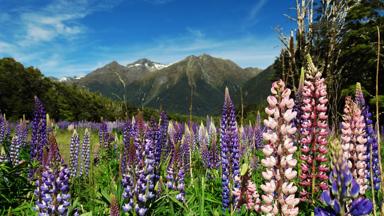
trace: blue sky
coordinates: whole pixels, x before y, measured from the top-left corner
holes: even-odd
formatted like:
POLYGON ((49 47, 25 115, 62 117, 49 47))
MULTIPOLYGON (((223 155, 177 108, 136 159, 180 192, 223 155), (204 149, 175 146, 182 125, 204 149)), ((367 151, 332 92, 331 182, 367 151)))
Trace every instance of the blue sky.
POLYGON ((271 64, 278 54, 281 47, 275 28, 279 26, 285 31, 289 30, 293 24, 282 14, 292 14, 295 1, 267 0, 56 0, 52 1, 42 0, 25 0, 21 1, 7 0, 0 0, 0 57, 12 57, 28 66, 34 66, 40 69, 45 75, 58 77, 79 75, 83 75, 115 59, 123 65, 144 57, 159 62, 168 64, 173 63, 190 55, 198 55, 206 53, 214 56, 233 60, 242 67, 250 66, 264 68, 271 64))

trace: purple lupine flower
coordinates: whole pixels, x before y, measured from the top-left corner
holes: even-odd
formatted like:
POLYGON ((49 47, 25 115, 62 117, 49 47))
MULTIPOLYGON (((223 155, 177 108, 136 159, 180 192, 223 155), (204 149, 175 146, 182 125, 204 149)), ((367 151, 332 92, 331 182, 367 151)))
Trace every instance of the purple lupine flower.
POLYGON ((220 135, 221 149, 222 175, 222 204, 224 210, 230 209, 230 205, 236 206, 237 201, 237 197, 232 197, 231 192, 239 188, 240 186, 240 156, 238 139, 236 118, 235 113, 234 106, 230 97, 229 92, 227 87, 225 90, 225 97, 222 114, 221 123, 221 131, 220 135), (232 185, 232 188, 229 186, 232 185))
POLYGON ((366 131, 365 138, 367 139, 366 146, 367 154, 366 152, 367 158, 366 160, 367 170, 366 172, 368 181, 371 181, 371 175, 372 175, 374 187, 376 191, 380 189, 381 175, 379 164, 378 151, 378 146, 377 135, 374 130, 372 118, 372 114, 369 110, 369 106, 365 102, 364 96, 361 88, 361 84, 357 82, 356 87, 356 94, 355 99, 357 104, 360 108, 364 117, 365 125, 365 133, 366 131), (372 174, 371 171, 371 166, 372 168, 372 174))
POLYGON ((86 127, 84 134, 82 146, 81 157, 81 161, 82 163, 80 167, 80 176, 81 176, 85 173, 86 176, 88 176, 90 163, 90 137, 88 129, 86 127))
POLYGON ((59 150, 55 139, 53 135, 50 135, 49 144, 49 152, 43 156, 42 161, 42 166, 39 170, 41 173, 40 178, 35 182, 36 188, 34 192, 35 196, 37 199, 35 203, 36 204, 35 209, 40 215, 67 215, 70 202, 69 185, 70 171, 64 163, 60 156, 59 150))
POLYGON ((34 116, 32 124, 32 130, 31 147, 30 152, 32 161, 33 160, 37 160, 41 162, 43 154, 43 151, 46 146, 48 142, 47 134, 46 121, 46 114, 45 109, 41 101, 36 97, 35 98, 35 109, 34 116))
POLYGON ((129 145, 126 160, 126 171, 123 175, 122 184, 124 188, 123 199, 123 208, 124 212, 129 212, 134 211, 139 215, 145 215, 148 210, 148 206, 155 196, 154 190, 156 182, 155 179, 155 144, 153 137, 154 132, 151 130, 152 126, 146 126, 141 116, 139 115, 136 120, 132 119, 133 125, 131 134, 134 140, 133 142, 129 142, 129 145))
POLYGON ((123 136, 123 150, 121 162, 121 173, 124 174, 126 173, 127 163, 128 161, 129 149, 132 139, 131 140, 132 136, 131 129, 132 131, 132 126, 131 122, 128 121, 125 125, 122 132, 123 136))
MULTIPOLYGON (((154 147, 154 149, 150 151, 152 152, 153 150, 154 156, 154 163, 153 161, 154 175, 153 182, 157 182, 160 178, 160 169, 161 171, 160 163, 162 151, 163 142, 161 133, 161 129, 160 127, 155 120, 151 120, 149 127, 149 137, 154 147)), ((161 124, 161 120, 160 118, 160 122, 161 124)))
POLYGON ((19 160, 20 149, 22 145, 22 140, 17 136, 18 135, 14 136, 11 142, 10 149, 10 153, 9 151, 10 157, 10 161, 14 166, 18 164, 19 164, 20 158, 19 160))
POLYGON ((261 123, 261 116, 259 111, 258 111, 256 119, 256 123, 253 132, 254 130, 254 140, 255 148, 258 149, 258 150, 263 148, 263 138, 264 128, 262 124, 261 123))
POLYGON ((205 167, 209 169, 211 165, 210 162, 210 155, 208 147, 209 138, 207 130, 203 124, 203 123, 200 124, 198 135, 198 141, 202 158, 203 163, 205 167))
POLYGON ((16 127, 16 128, 15 132, 17 136, 21 143, 21 146, 24 147, 26 145, 27 141, 28 133, 28 129, 27 125, 25 121, 21 120, 19 124, 16 127))
POLYGON ((164 157, 166 157, 168 156, 167 151, 169 151, 168 147, 167 146, 167 138, 169 121, 167 115, 164 111, 160 113, 160 122, 159 124, 160 140, 156 149, 156 163, 159 164, 162 155, 161 152, 164 152, 164 157), (160 149, 161 147, 161 151, 160 149))
POLYGON ((368 215, 372 211, 373 207, 372 202, 368 199, 362 198, 358 198, 360 190, 360 186, 355 180, 343 155, 343 150, 341 149, 339 141, 336 139, 332 145, 335 149, 333 153, 332 162, 332 170, 329 177, 331 188, 323 192, 320 198, 322 202, 326 205, 326 208, 316 207, 315 210, 315 216, 332 215, 345 215, 348 213, 353 216, 364 215, 368 215))
POLYGON ((185 172, 189 172, 191 168, 191 162, 192 147, 193 139, 191 131, 187 125, 185 125, 184 135, 183 136, 181 141, 181 145, 182 153, 184 156, 184 162, 185 172))
POLYGON ((99 143, 101 147, 107 148, 109 143, 107 142, 109 142, 108 131, 107 124, 104 122, 102 122, 99 129, 99 143))
POLYGON ((71 138, 70 149, 70 168, 72 178, 77 176, 78 166, 79 153, 80 139, 75 129, 71 138))
MULTIPOLYGON (((185 175, 186 163, 185 165, 187 154, 186 156, 186 151, 183 143, 187 142, 185 136, 181 139, 176 130, 174 126, 177 126, 177 124, 170 123, 168 128, 168 132, 170 139, 170 145, 172 145, 171 152, 171 156, 170 161, 167 168, 167 173, 166 177, 167 181, 166 185, 169 190, 176 190, 180 193, 175 197, 180 201, 185 201, 185 196, 184 187, 185 189, 184 180, 185 175)), ((186 130, 190 130, 187 128, 186 126, 186 130)))
POLYGON ((5 116, 3 116, 0 112, 0 143, 1 145, 4 140, 5 140, 7 131, 8 130, 7 127, 7 122, 5 118, 5 116))

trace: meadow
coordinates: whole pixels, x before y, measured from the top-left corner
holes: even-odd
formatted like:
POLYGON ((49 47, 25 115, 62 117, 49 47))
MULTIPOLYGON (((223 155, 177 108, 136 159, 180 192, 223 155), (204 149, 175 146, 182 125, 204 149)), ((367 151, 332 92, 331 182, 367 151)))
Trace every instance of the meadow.
POLYGON ((43 102, 35 96, 35 107, 34 118, 28 123, 25 119, 15 123, 9 123, 3 115, 0 122, 1 162, 0 194, 1 214, 6 215, 224 215, 376 215, 383 214, 383 189, 382 160, 383 154, 378 124, 375 129, 371 112, 365 102, 361 84, 356 84, 355 95, 346 97, 342 121, 338 131, 331 130, 328 124, 328 102, 325 81, 309 59, 300 87, 295 96, 282 80, 275 81, 272 85, 265 110, 254 121, 244 124, 238 121, 229 91, 226 88, 221 119, 217 121, 210 117, 200 122, 177 122, 169 119, 163 110, 157 118, 144 119, 141 112, 129 119, 111 122, 54 122, 45 111, 43 102))

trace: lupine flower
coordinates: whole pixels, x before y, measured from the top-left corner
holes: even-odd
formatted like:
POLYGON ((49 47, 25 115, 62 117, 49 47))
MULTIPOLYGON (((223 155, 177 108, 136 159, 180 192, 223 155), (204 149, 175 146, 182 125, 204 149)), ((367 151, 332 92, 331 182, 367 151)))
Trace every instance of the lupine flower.
POLYGON ((366 164, 367 166, 367 178, 370 182, 372 176, 375 190, 380 190, 380 185, 381 179, 378 154, 378 147, 377 136, 374 130, 372 118, 372 114, 369 110, 369 105, 366 104, 360 83, 356 83, 356 95, 355 99, 357 104, 362 111, 362 115, 364 116, 365 128, 365 133, 366 131, 365 137, 367 140, 366 144, 367 154, 366 164), (372 175, 371 173, 371 166, 372 167, 372 175))
POLYGON ((71 176, 73 177, 77 176, 79 151, 80 139, 75 129, 71 138, 70 149, 70 164, 71 176))
POLYGON ((16 135, 17 136, 14 136, 11 142, 10 149, 10 153, 9 151, 11 163, 14 165, 15 165, 19 164, 19 159, 20 149, 22 144, 22 140, 16 135))
POLYGON ((159 128, 160 136, 156 152, 156 163, 159 165, 162 154, 161 154, 162 152, 166 153, 167 143, 167 138, 169 121, 167 115, 164 111, 160 113, 160 117, 159 128), (161 151, 160 149, 161 147, 161 151))
POLYGON ((314 65, 309 55, 307 58, 307 68, 305 74, 305 79, 304 84, 301 88, 300 93, 302 107, 299 118, 301 119, 295 123, 300 123, 299 128, 300 130, 301 158, 301 164, 300 185, 302 186, 302 190, 300 193, 302 201, 311 198, 312 202, 316 200, 315 195, 319 190, 325 190, 329 187, 327 185, 328 173, 329 169, 326 164, 327 160, 326 155, 328 151, 327 146, 328 126, 327 103, 328 103, 326 86, 325 81, 321 74, 314 65))
POLYGON ((217 169, 220 165, 219 153, 219 149, 217 147, 217 134, 216 129, 213 122, 210 122, 211 126, 209 128, 211 134, 209 134, 206 127, 201 123, 198 134, 198 142, 199 144, 204 166, 208 169, 217 169))
POLYGON ((64 163, 60 156, 56 141, 53 135, 50 135, 49 144, 50 145, 48 154, 45 154, 42 161, 42 166, 40 169, 41 175, 39 179, 35 181, 36 187, 34 194, 37 199, 35 209, 40 215, 67 215, 70 202, 69 185, 70 171, 64 163))
POLYGON ((4 117, 0 112, 0 143, 1 145, 4 140, 5 140, 7 133, 8 129, 8 125, 7 121, 4 114, 4 117))
POLYGON ((266 142, 263 151, 265 158, 260 161, 266 169, 262 174, 264 180, 264 184, 260 186, 263 192, 261 210, 265 214, 276 215, 280 213, 282 215, 297 215, 299 199, 294 196, 298 188, 293 184, 297 174, 296 168, 297 161, 293 156, 297 149, 293 141, 296 130, 293 124, 293 120, 296 116, 296 112, 293 111, 294 103, 293 99, 290 100, 291 90, 285 87, 285 83, 281 80, 273 82, 271 90, 272 95, 267 98, 268 106, 265 110, 268 116, 264 123, 266 130, 263 137, 266 142))
POLYGON ((256 185, 251 181, 249 171, 248 173, 248 169, 245 174, 241 176, 241 187, 237 189, 233 192, 235 196, 239 197, 239 200, 237 204, 237 208, 240 209, 242 205, 245 205, 247 209, 251 211, 260 212, 260 206, 261 202, 259 194, 258 194, 256 185))
POLYGON ((110 216, 120 216, 120 210, 118 202, 115 196, 113 194, 111 198, 110 209, 110 216))
POLYGON ((121 163, 121 173, 124 174, 125 174, 127 170, 126 171, 128 160, 130 144, 133 142, 132 132, 133 128, 131 122, 128 122, 124 125, 122 135, 123 133, 123 149, 121 163))
POLYGON ((256 119, 256 122, 254 130, 254 140, 255 148, 258 149, 258 150, 263 148, 263 138, 264 128, 262 124, 261 123, 261 119, 260 112, 258 111, 256 119))
POLYGON ((27 142, 28 130, 26 122, 22 120, 20 120, 20 123, 16 126, 16 130, 15 133, 16 133, 20 143, 21 143, 21 147, 23 147, 25 146, 27 142))
POLYGON ((185 125, 184 128, 184 134, 181 141, 182 154, 184 155, 184 160, 185 172, 189 172, 191 168, 191 158, 193 141, 193 135, 191 131, 187 125, 185 125))
POLYGON ((343 152, 340 148, 339 140, 335 140, 332 144, 335 148, 332 159, 332 170, 329 177, 331 188, 323 192, 320 198, 323 203, 325 204, 326 208, 316 207, 315 210, 315 216, 324 216, 329 215, 333 216, 342 215, 350 215, 354 216, 367 215, 372 211, 373 206, 370 200, 363 198, 358 198, 360 190, 359 184, 356 181, 350 171, 348 164, 345 160, 343 156, 343 152))
MULTIPOLYGON (((185 137, 183 138, 180 137, 174 125, 177 125, 172 123, 173 124, 169 124, 168 131, 169 136, 170 140, 169 144, 172 146, 171 155, 170 161, 167 168, 166 175, 167 182, 166 185, 169 190, 177 190, 179 193, 175 196, 179 201, 184 202, 185 200, 185 191, 184 193, 185 186, 184 181, 186 165, 186 150, 182 147, 189 144, 182 144, 187 142, 185 137)), ((188 130, 188 128, 185 129, 188 130)))
POLYGON ((37 160, 41 162, 43 154, 43 151, 48 142, 47 136, 46 119, 46 114, 45 109, 41 101, 36 97, 35 98, 35 107, 34 116, 32 124, 32 130, 31 145, 30 152, 32 161, 33 160, 37 160))
POLYGON ((156 183, 154 170, 155 166, 155 144, 153 139, 153 131, 151 131, 151 127, 146 126, 140 115, 137 119, 132 121, 134 123, 132 133, 135 142, 130 142, 128 150, 126 173, 123 174, 122 184, 124 188, 123 197, 124 198, 123 211, 126 212, 135 211, 139 215, 146 215, 148 210, 148 206, 155 196, 154 189, 156 183))
POLYGON ((351 97, 346 97, 346 101, 344 111, 342 126, 342 136, 341 134, 342 144, 343 156, 347 163, 353 175, 360 187, 360 194, 364 195, 367 188, 367 184, 366 163, 367 157, 366 153, 367 149, 366 143, 367 141, 365 131, 364 132, 365 126, 364 117, 363 117, 360 109, 357 104, 352 101, 351 97))
POLYGON ((237 205, 238 197, 232 196, 231 192, 235 190, 240 188, 240 156, 238 138, 238 132, 235 113, 234 106, 230 97, 229 92, 227 87, 225 90, 225 97, 222 114, 220 129, 221 154, 222 174, 222 204, 224 210, 229 209, 232 203, 234 207, 237 205))
POLYGON ((99 129, 99 143, 101 147, 107 148, 109 144, 108 130, 107 125, 105 122, 102 122, 99 129))
POLYGON ((84 172, 86 176, 88 176, 90 163, 90 137, 88 129, 85 129, 82 146, 81 157, 82 165, 81 163, 80 172, 80 176, 82 176, 84 172))

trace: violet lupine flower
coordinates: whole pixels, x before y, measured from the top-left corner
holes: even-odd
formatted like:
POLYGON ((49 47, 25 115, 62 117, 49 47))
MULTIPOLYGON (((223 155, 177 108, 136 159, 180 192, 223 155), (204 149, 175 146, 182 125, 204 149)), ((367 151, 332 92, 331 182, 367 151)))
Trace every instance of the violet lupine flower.
POLYGON ((326 216, 349 215, 356 216, 367 215, 373 210, 373 205, 369 199, 362 198, 358 198, 360 190, 359 184, 356 181, 351 173, 348 165, 343 156, 343 152, 340 148, 338 139, 331 145, 335 147, 335 151, 332 158, 332 170, 329 177, 331 188, 323 192, 320 198, 322 202, 326 205, 326 208, 318 207, 315 208, 315 216, 326 216))
POLYGON ((81 158, 82 163, 80 167, 80 176, 82 176, 85 172, 85 176, 88 176, 90 163, 90 135, 88 130, 86 127, 84 134, 83 141, 82 145, 81 158))
POLYGON ((240 157, 242 157, 246 152, 246 151, 250 149, 250 147, 249 142, 252 140, 248 138, 247 129, 242 126, 244 125, 241 125, 238 129, 239 139, 238 137, 239 143, 239 149, 240 157))
POLYGON ((326 164, 327 160, 326 155, 328 151, 327 146, 328 126, 327 103, 328 103, 326 86, 325 81, 321 74, 314 65, 309 55, 307 58, 308 63, 306 71, 304 84, 301 91, 302 103, 299 130, 300 128, 301 162, 300 184, 302 187, 300 194, 302 200, 315 201, 316 197, 316 193, 320 190, 326 190, 328 187, 327 183, 329 169, 326 164))
POLYGON ((367 140, 366 138, 364 117, 363 117, 360 109, 357 104, 352 101, 351 97, 346 97, 342 126, 342 133, 341 137, 342 141, 343 156, 352 172, 353 176, 356 180, 360 187, 360 194, 364 195, 367 188, 368 181, 366 177, 367 175, 366 170, 367 172, 366 165, 367 156, 366 154, 367 148, 366 144, 367 140))
POLYGON ((148 206, 155 196, 154 189, 156 183, 155 180, 154 168, 155 164, 155 144, 152 139, 153 138, 151 128, 146 126, 140 115, 135 122, 133 118, 134 123, 133 128, 135 132, 131 134, 134 135, 134 142, 130 142, 130 146, 128 149, 127 166, 126 173, 124 173, 122 182, 124 189, 123 197, 124 199, 123 210, 126 212, 135 211, 139 215, 146 215, 148 210, 148 206))
POLYGON ((42 167, 40 168, 41 174, 39 179, 35 183, 37 187, 34 192, 36 199, 37 197, 35 209, 38 213, 38 215, 67 215, 70 202, 69 185, 70 171, 64 163, 60 156, 56 141, 53 135, 50 136, 53 137, 49 139, 49 145, 50 145, 48 154, 45 154, 42 160, 42 167))
POLYGON ((78 165, 79 153, 80 139, 75 129, 71 138, 70 149, 70 168, 72 178, 77 176, 78 165))
POLYGON ((253 132, 254 130, 254 137, 253 135, 255 147, 258 150, 263 148, 263 138, 264 128, 262 124, 261 123, 261 116, 259 110, 257 114, 255 126, 253 132))
POLYGON ((125 174, 127 170, 126 171, 128 160, 129 150, 131 142, 133 142, 132 133, 133 128, 131 122, 128 121, 123 128, 123 133, 122 131, 123 137, 123 150, 121 162, 121 173, 124 174, 125 174))
MULTIPOLYGON (((166 177, 167 181, 166 185, 169 190, 176 190, 179 192, 176 196, 176 199, 183 202, 185 201, 185 196, 184 187, 185 189, 184 181, 186 165, 185 164, 186 151, 182 148, 184 144, 181 144, 187 141, 182 141, 180 138, 174 124, 170 123, 168 128, 168 132, 170 139, 170 145, 172 145, 171 152, 171 156, 169 164, 168 164, 166 177)), ((188 130, 188 128, 185 129, 188 130)), ((181 138, 184 139, 186 138, 181 138)))
POLYGON ((372 118, 372 114, 369 110, 369 105, 366 104, 360 83, 356 83, 356 96, 355 98, 356 102, 362 111, 362 115, 364 116, 365 126, 365 130, 366 134, 365 137, 367 139, 366 146, 367 154, 366 152, 367 157, 366 161, 367 169, 366 174, 367 172, 367 178, 370 182, 372 176, 375 190, 380 190, 381 174, 379 164, 378 152, 378 148, 377 135, 374 130, 372 118), (372 175, 371 172, 371 165, 372 167, 372 175))
POLYGON ((266 128, 263 138, 266 142, 263 151, 265 158, 260 161, 266 169, 262 174, 265 181, 261 186, 263 192, 261 210, 265 214, 278 215, 276 214, 287 215, 297 215, 299 211, 297 205, 301 199, 295 197, 297 188, 294 184, 294 180, 297 175, 296 167, 297 161, 294 157, 297 148, 294 144, 294 134, 297 132, 292 120, 296 117, 296 112, 293 111, 294 103, 293 99, 290 100, 291 90, 285 87, 285 83, 281 80, 273 82, 271 90, 272 95, 267 97, 268 107, 264 110, 269 117, 263 121, 266 128))
POLYGON ((202 122, 201 123, 198 133, 198 141, 202 158, 203 163, 206 168, 209 168, 210 166, 210 156, 208 148, 208 140, 209 140, 208 136, 208 132, 202 122))
POLYGON ((7 122, 5 118, 5 116, 3 116, 0 112, 0 144, 2 144, 6 137, 7 129, 8 131, 7 126, 7 122))
POLYGON ((231 192, 239 188, 240 186, 240 150, 238 140, 238 132, 235 113, 234 106, 230 97, 229 92, 227 87, 225 90, 225 97, 222 114, 220 131, 221 129, 220 137, 221 147, 222 181, 222 204, 224 210, 230 209, 230 205, 237 206, 238 197, 232 196, 231 192))
POLYGON ((16 130, 15 132, 17 136, 20 141, 19 142, 21 143, 21 147, 24 147, 26 145, 27 141, 28 133, 28 129, 27 125, 25 121, 21 120, 19 124, 16 126, 16 130))
POLYGON ((47 134, 46 119, 46 112, 44 107, 41 101, 35 96, 35 107, 34 116, 32 124, 32 130, 31 147, 30 151, 31 159, 33 160, 37 160, 41 162, 43 154, 43 151, 46 146, 48 142, 47 134))
POLYGON ((152 149, 154 156, 153 160, 154 176, 152 182, 157 182, 160 178, 160 169, 161 171, 160 163, 162 151, 162 142, 163 142, 161 133, 161 129, 157 122, 156 121, 152 119, 149 126, 150 134, 149 132, 149 137, 151 140, 154 147, 153 151, 152 149))
POLYGON ((107 148, 109 143, 107 142, 109 142, 108 131, 107 124, 104 122, 102 122, 99 129, 99 143, 101 147, 107 148))
POLYGON ((181 147, 184 160, 185 172, 189 172, 191 168, 191 158, 193 141, 193 136, 191 131, 187 125, 185 125, 184 134, 181 141, 181 147))
POLYGON ((208 129, 201 123, 199 130, 198 137, 200 148, 201 153, 204 166, 208 169, 217 169, 220 165, 219 153, 219 149, 217 147, 217 133, 216 128, 213 122, 211 121, 210 121, 208 129))
POLYGON ((10 153, 9 151, 10 157, 10 161, 14 166, 18 164, 19 164, 20 158, 19 160, 20 149, 22 144, 22 140, 16 135, 17 136, 14 136, 11 142, 10 149, 10 153))
POLYGON ((163 151, 165 155, 163 156, 167 157, 166 151, 167 149, 167 138, 169 121, 167 115, 164 111, 160 113, 160 120, 159 125, 160 139, 156 148, 156 164, 160 164, 160 163, 161 158, 163 151))

